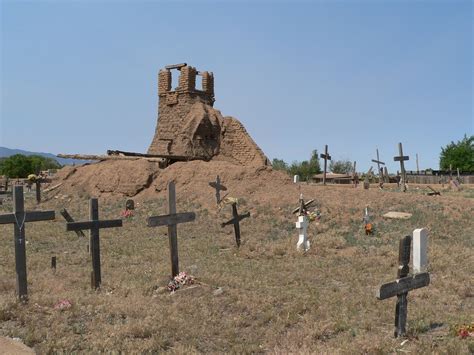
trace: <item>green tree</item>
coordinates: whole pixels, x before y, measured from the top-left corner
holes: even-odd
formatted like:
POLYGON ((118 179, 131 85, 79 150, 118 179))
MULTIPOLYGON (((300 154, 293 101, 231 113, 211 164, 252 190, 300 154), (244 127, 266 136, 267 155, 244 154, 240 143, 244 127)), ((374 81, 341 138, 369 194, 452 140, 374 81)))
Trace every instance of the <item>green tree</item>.
POLYGON ((288 171, 288 165, 284 160, 280 159, 274 158, 272 162, 272 166, 274 170, 288 171))
POLYGON ((449 170, 450 164, 454 170, 458 168, 462 171, 474 171, 474 135, 468 137, 466 134, 463 139, 457 142, 452 142, 446 146, 441 148, 440 159, 440 170, 449 170))
POLYGON ((312 177, 312 176, 321 172, 320 164, 317 150, 313 150, 311 155, 310 160, 300 161, 302 162, 295 161, 289 166, 288 171, 290 175, 299 175, 302 182, 303 181, 309 181, 312 177))
POLYGON ((16 154, 5 159, 0 162, 0 174, 8 176, 10 178, 26 178, 30 174, 35 174, 42 170, 52 169, 56 169, 62 167, 56 160, 49 158, 42 157, 37 155, 27 156, 20 154, 16 154))
POLYGON ((353 166, 351 162, 347 160, 339 160, 337 161, 330 161, 330 163, 329 168, 331 172, 339 174, 348 174, 352 172, 353 166))

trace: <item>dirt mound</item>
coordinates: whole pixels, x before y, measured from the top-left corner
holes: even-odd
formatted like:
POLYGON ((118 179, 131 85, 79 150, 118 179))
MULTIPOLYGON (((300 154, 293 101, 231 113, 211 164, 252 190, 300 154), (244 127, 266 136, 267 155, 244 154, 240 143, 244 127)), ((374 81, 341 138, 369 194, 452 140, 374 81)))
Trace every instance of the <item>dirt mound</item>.
POLYGON ((133 161, 109 161, 73 167, 66 167, 60 170, 51 186, 62 184, 49 193, 53 195, 67 195, 71 197, 110 197, 114 198, 135 197, 142 200, 166 195, 167 184, 171 181, 175 181, 180 196, 187 199, 213 202, 214 191, 209 185, 209 181, 214 181, 218 174, 223 184, 229 189, 225 192, 221 192, 221 196, 229 195, 235 197, 249 196, 258 192, 259 195, 278 196, 285 187, 293 186, 291 179, 286 175, 267 166, 256 168, 233 164, 225 161, 214 161, 206 162, 202 161, 180 162, 173 164, 165 169, 160 169, 156 163, 142 159, 133 161))

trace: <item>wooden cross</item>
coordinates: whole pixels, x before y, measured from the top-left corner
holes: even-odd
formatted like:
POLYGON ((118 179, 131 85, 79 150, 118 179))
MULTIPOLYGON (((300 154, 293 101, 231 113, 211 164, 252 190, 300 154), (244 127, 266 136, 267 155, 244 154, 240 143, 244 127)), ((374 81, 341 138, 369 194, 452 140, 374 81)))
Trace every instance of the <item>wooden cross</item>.
POLYGON ((66 226, 66 231, 75 231, 90 230, 90 239, 89 241, 92 260, 91 286, 94 290, 100 288, 101 282, 101 273, 100 250, 100 244, 99 233, 100 229, 118 227, 122 227, 122 219, 108 220, 99 220, 98 198, 90 198, 90 221, 76 222, 68 222, 66 226))
MULTIPOLYGON (((76 222, 75 221, 69 213, 64 207, 61 211, 60 209, 60 213, 66 221, 67 222, 72 223, 76 222)), ((76 233, 78 237, 85 237, 85 235, 83 231, 81 230, 75 230, 75 234, 76 233)))
POLYGON ((221 227, 224 227, 233 223, 234 227, 235 236, 237 247, 240 247, 241 242, 240 231, 240 221, 246 218, 250 217, 250 212, 247 212, 241 215, 238 214, 237 208, 237 204, 233 202, 232 206, 232 210, 233 218, 226 222, 221 224, 221 227))
POLYGON ((409 156, 404 156, 403 153, 402 147, 402 143, 400 143, 398 144, 399 150, 399 156, 395 156, 394 159, 394 161, 398 161, 400 162, 401 174, 401 183, 402 191, 405 192, 406 190, 406 175, 405 171, 404 162, 405 161, 409 160, 409 156))
POLYGON ((223 185, 221 185, 221 182, 218 174, 216 180, 217 181, 209 182, 209 185, 215 189, 216 191, 216 200, 218 205, 221 201, 220 195, 220 191, 225 191, 228 189, 223 185))
POLYGON ((324 163, 323 180, 323 185, 326 185, 326 180, 327 164, 327 160, 331 160, 331 157, 328 152, 328 145, 325 145, 325 152, 324 154, 320 154, 320 157, 324 159, 324 163))
POLYGON ((168 226, 168 232, 171 263, 172 279, 179 274, 178 244, 177 235, 177 224, 194 221, 196 217, 195 213, 193 212, 176 213, 176 198, 175 183, 171 181, 168 185, 168 194, 169 192, 168 202, 169 206, 168 211, 168 215, 157 216, 149 217, 147 220, 147 227, 168 226))
POLYGON ((25 223, 28 222, 51 220, 55 219, 55 211, 34 211, 28 212, 24 210, 24 205, 23 186, 14 186, 13 193, 13 213, 0 215, 0 224, 14 224, 15 261, 17 278, 16 287, 18 295, 21 301, 27 301, 27 279, 25 239, 25 223))
POLYGON ((434 189, 430 186, 428 185, 427 187, 432 191, 427 193, 428 196, 441 195, 440 192, 434 189))
POLYGON ((380 161, 379 157, 379 153, 378 149, 376 149, 376 153, 377 159, 372 159, 371 161, 375 163, 377 163, 378 170, 379 176, 379 183, 383 183, 383 170, 381 170, 380 165, 385 165, 385 163, 381 161, 380 161))
POLYGON ((36 192, 36 200, 38 204, 41 203, 41 184, 46 183, 50 183, 53 181, 50 179, 45 178, 41 177, 39 177, 35 180, 36 192))
POLYGON ((358 178, 356 170, 356 161, 354 161, 353 164, 352 177, 352 181, 355 188, 357 187, 358 183, 358 178))
POLYGON ((397 280, 380 286, 380 288, 376 294, 377 299, 381 300, 396 296, 397 298, 395 317, 395 337, 405 336, 406 332, 407 310, 407 297, 409 291, 429 285, 430 281, 430 275, 426 272, 409 276, 409 267, 411 243, 412 237, 410 236, 406 236, 400 240, 399 247, 399 265, 397 275, 397 280))

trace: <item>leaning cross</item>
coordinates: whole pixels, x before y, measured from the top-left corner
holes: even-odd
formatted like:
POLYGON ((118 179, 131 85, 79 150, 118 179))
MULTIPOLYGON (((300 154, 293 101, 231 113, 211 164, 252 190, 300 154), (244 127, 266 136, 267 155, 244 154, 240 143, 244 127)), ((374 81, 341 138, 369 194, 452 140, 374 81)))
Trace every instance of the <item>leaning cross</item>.
POLYGON ((326 185, 326 181, 327 165, 327 160, 331 160, 331 157, 328 152, 328 145, 325 145, 325 152, 324 154, 320 154, 320 157, 324 159, 324 163, 323 180, 323 185, 326 185))
POLYGON ((397 275, 398 279, 396 281, 381 285, 376 294, 377 299, 381 300, 396 296, 397 296, 397 300, 395 316, 395 337, 405 336, 406 332, 407 310, 407 301, 408 291, 427 286, 430 282, 429 272, 419 273, 412 276, 408 276, 409 272, 410 248, 412 238, 408 235, 400 240, 399 249, 399 265, 397 275))
POLYGON ((352 181, 355 189, 357 187, 358 183, 358 176, 356 170, 356 161, 354 161, 353 164, 352 177, 352 181))
POLYGON ((246 218, 250 217, 250 212, 247 212, 241 215, 238 214, 237 208, 237 204, 233 202, 232 207, 232 212, 233 218, 228 221, 221 224, 221 227, 224 227, 228 225, 233 224, 234 226, 234 230, 237 247, 240 247, 241 243, 240 232, 240 221, 246 218))
POLYGON ((218 174, 216 180, 217 181, 209 182, 209 185, 215 189, 216 191, 216 197, 217 203, 218 205, 221 201, 220 195, 220 191, 225 191, 228 189, 223 185, 221 185, 221 182, 218 174))
POLYGON ((17 282, 16 286, 19 297, 21 301, 27 301, 27 279, 25 239, 25 223, 28 222, 51 220, 55 219, 55 211, 36 211, 26 212, 24 209, 24 205, 23 186, 14 186, 13 193, 13 203, 14 201, 13 213, 0 215, 0 224, 14 224, 15 261, 16 265, 17 282))
POLYGON ((308 239, 307 233, 307 229, 309 225, 307 214, 306 215, 307 210, 306 206, 310 204, 314 200, 312 200, 305 204, 302 194, 300 196, 300 206, 298 210, 298 220, 295 224, 298 230, 299 238, 297 244, 297 250, 302 250, 306 252, 310 249, 310 243, 308 239))
POLYGON ((100 288, 101 282, 100 244, 99 231, 104 228, 122 227, 122 219, 108 220, 99 220, 98 202, 98 198, 90 198, 90 221, 78 222, 68 222, 66 226, 66 231, 75 231, 90 230, 90 239, 89 241, 92 260, 91 286, 94 290, 100 288))
POLYGON ((178 244, 177 235, 177 224, 194 221, 196 217, 195 213, 193 212, 176 213, 176 196, 175 183, 171 181, 168 185, 169 201, 168 215, 157 216, 149 217, 147 220, 147 226, 150 227, 164 226, 164 225, 168 226, 168 232, 170 252, 172 272, 172 279, 179 274, 178 244))
POLYGON ((382 187, 383 181, 383 169, 380 168, 380 165, 385 165, 385 163, 381 161, 380 161, 379 157, 379 153, 378 149, 376 149, 376 153, 377 159, 372 159, 372 162, 377 163, 378 170, 379 176, 379 182, 381 185, 382 187))
POLYGON ((398 144, 399 148, 399 156, 395 156, 394 159, 394 161, 398 161, 400 162, 401 174, 401 179, 400 184, 401 182, 402 191, 405 192, 406 190, 406 175, 405 171, 404 162, 405 161, 409 160, 409 156, 403 156, 402 143, 400 143, 398 144))

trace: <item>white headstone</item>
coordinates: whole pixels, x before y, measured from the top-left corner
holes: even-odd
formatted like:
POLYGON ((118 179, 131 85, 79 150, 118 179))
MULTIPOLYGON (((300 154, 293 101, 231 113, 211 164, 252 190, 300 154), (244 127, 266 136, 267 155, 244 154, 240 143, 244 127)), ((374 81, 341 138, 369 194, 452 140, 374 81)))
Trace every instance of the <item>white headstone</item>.
POLYGON ((298 216, 298 220, 296 223, 296 228, 298 229, 299 233, 299 239, 297 245, 297 250, 309 251, 310 247, 310 243, 307 237, 307 229, 309 224, 307 216, 298 216))
POLYGON ((414 273, 419 273, 426 270, 428 262, 427 250, 428 246, 428 230, 425 228, 422 228, 413 230, 413 267, 414 273))
POLYGON ((299 181, 299 175, 294 175, 294 183, 298 183, 299 181))

